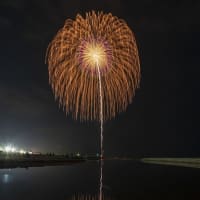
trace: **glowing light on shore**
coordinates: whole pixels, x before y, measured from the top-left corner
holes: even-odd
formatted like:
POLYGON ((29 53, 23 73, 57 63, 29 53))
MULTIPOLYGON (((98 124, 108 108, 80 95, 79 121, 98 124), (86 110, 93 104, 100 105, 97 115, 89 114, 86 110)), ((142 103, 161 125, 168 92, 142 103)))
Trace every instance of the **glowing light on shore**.
POLYGON ((10 145, 6 145, 4 148, 0 149, 0 151, 11 154, 14 153, 12 154, 16 153, 23 154, 29 153, 27 154, 33 154, 33 152, 31 151, 27 151, 21 148, 21 149, 9 144, 10 145))
POLYGON ((12 152, 12 148, 9 144, 9 146, 7 146, 4 148, 5 152, 10 153, 8 152, 12 152))
POLYGON ((12 147, 11 150, 12 154, 13 153, 17 152, 15 147, 12 147))
POLYGON ((18 152, 21 154, 26 154, 26 150, 25 152, 23 149, 18 152))
POLYGON ((3 151, 7 153, 17 153, 17 148, 11 145, 8 145, 4 147, 3 151))

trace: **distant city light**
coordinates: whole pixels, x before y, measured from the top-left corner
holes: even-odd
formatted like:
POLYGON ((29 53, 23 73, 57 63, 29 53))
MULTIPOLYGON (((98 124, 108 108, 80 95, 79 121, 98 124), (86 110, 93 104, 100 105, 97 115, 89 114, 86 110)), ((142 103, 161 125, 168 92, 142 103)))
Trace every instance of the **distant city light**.
POLYGON ((76 156, 79 157, 80 157, 80 153, 77 153, 76 156))
POLYGON ((12 151, 12 147, 11 146, 7 146, 3 149, 6 150, 4 151, 8 153, 12 151))
POLYGON ((20 150, 19 153, 22 154, 26 154, 26 151, 22 150, 20 150))
POLYGON ((27 151, 23 149, 19 149, 15 147, 14 146, 9 144, 10 145, 6 145, 3 149, 2 147, 2 151, 0 148, 1 151, 11 154, 12 153, 27 154, 25 153, 32 154, 34 153, 31 151, 27 151))
POLYGON ((15 153, 16 152, 16 148, 12 147, 11 150, 12 153, 15 153))

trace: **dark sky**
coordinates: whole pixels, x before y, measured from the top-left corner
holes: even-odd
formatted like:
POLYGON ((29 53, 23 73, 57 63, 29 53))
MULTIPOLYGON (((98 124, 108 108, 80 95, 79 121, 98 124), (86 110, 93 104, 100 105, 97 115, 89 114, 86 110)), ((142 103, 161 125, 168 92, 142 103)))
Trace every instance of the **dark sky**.
POLYGON ((106 123, 104 129, 104 143, 106 155, 137 156, 200 156, 199 105, 200 100, 199 95, 200 84, 199 86, 200 62, 199 58, 200 46, 200 1, 186 1, 182 0, 176 1, 144 0, 132 1, 116 0, 19 0, 0 0, 0 7, 0 102, 0 144, 12 143, 17 146, 32 149, 36 151, 54 151, 60 153, 79 151, 85 153, 93 153, 99 151, 99 123, 81 123, 66 116, 55 101, 50 87, 48 83, 48 67, 44 64, 46 47, 58 30, 63 25, 66 18, 74 18, 77 13, 83 13, 92 9, 110 12, 125 20, 134 32, 137 40, 141 62, 142 76, 141 85, 132 104, 128 107, 126 112, 122 113, 112 120, 106 123))

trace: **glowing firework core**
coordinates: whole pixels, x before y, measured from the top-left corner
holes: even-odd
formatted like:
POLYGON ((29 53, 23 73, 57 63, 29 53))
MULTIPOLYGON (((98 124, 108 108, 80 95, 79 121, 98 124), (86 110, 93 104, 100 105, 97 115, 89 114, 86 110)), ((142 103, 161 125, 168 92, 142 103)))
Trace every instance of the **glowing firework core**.
POLYGON ((78 56, 80 59, 81 67, 86 68, 90 70, 93 70, 97 68, 97 64, 98 65, 100 69, 105 68, 107 68, 110 54, 107 52, 109 52, 109 48, 105 46, 105 44, 101 41, 96 40, 98 41, 93 40, 95 41, 84 42, 81 46, 80 44, 80 49, 78 52, 78 56))

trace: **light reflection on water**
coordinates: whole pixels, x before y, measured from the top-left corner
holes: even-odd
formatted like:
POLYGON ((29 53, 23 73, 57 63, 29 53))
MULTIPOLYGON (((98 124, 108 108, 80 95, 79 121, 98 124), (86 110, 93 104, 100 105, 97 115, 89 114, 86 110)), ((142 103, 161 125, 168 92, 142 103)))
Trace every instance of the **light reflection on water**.
MULTIPOLYGON (((187 168, 168 166, 153 165, 140 163, 131 161, 104 161, 103 180, 103 193, 105 196, 105 200, 111 200, 109 199, 120 200, 130 199, 139 200, 147 200, 151 199, 156 200, 182 200, 184 199, 193 200, 195 196, 200 196, 199 186, 200 174, 200 170, 198 169, 187 168)), ((98 200, 99 188, 99 162, 87 162, 87 163, 65 166, 37 167, 29 168, 28 170, 20 168, 8 170, 9 169, 0 169, 0 200, 64 200, 72 200, 72 196, 76 198, 77 194, 82 194, 78 200, 90 200, 88 196, 89 196, 95 200, 98 200)))
POLYGON ((7 184, 9 181, 9 174, 4 174, 3 177, 3 183, 7 184))
POLYGON ((12 171, 9 169, 5 169, 0 172, 2 172, 1 175, 1 182, 4 184, 9 184, 12 180, 12 171))
MULTIPOLYGON (((99 194, 94 195, 88 194, 90 195, 84 194, 75 194, 72 198, 71 200, 112 200, 110 199, 104 195, 103 190, 103 161, 104 163, 103 159, 100 159, 100 167, 99 182, 99 194)), ((101 152, 103 152, 102 150, 101 152)))
POLYGON ((76 194, 78 195, 74 195, 70 200, 100 200, 98 199, 102 198, 102 200, 114 200, 110 198, 105 196, 105 195, 102 194, 102 196, 100 198, 99 195, 93 195, 87 194, 89 195, 85 194, 76 194))

